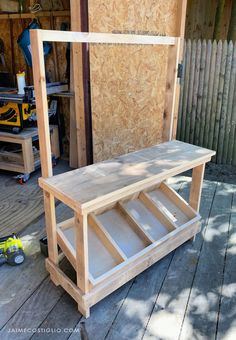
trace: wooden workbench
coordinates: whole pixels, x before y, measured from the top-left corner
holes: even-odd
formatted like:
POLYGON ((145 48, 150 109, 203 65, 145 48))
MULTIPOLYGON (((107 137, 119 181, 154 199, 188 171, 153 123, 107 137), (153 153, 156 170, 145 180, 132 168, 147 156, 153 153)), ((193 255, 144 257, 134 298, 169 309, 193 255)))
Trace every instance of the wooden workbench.
POLYGON ((209 161, 216 152, 176 141, 171 141, 103 162, 46 179, 41 178, 39 182, 45 193, 45 207, 49 247, 49 258, 46 263, 48 269, 55 284, 60 284, 78 303, 80 312, 88 317, 90 307, 183 243, 194 236, 199 230, 199 222, 200 218, 198 214, 205 163, 209 161), (190 194, 190 205, 186 202, 163 182, 170 177, 181 173, 193 168, 193 179, 190 194), (58 244, 77 272, 77 286, 59 269, 57 246, 58 244), (54 198, 59 199, 74 210, 74 218, 56 225, 54 198))
MULTIPOLYGON (((33 148, 33 143, 39 139, 38 131, 37 127, 30 127, 23 130, 18 134, 0 131, 0 142, 6 142, 12 144, 19 144, 21 151, 19 152, 4 151, 0 150, 0 169, 5 170, 26 174, 29 174, 35 171, 40 165, 39 152, 34 153, 33 148)), ((50 140, 52 152, 53 155, 56 159, 60 157, 59 140, 58 131, 58 127, 54 125, 50 125, 50 140)))

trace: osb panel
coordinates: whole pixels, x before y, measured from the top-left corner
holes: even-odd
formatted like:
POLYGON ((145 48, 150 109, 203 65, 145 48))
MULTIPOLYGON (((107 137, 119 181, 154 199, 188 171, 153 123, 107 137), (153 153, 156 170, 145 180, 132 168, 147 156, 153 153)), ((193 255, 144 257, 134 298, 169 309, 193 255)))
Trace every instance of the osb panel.
MULTIPOLYGON (((139 46, 96 45, 90 47, 90 59, 93 134, 93 140, 94 162, 104 160, 118 155, 162 142, 162 135, 167 57, 167 47, 139 46)), ((155 2, 151 0, 140 1, 136 0, 109 1, 101 0, 89 0, 89 30, 95 32, 110 32, 114 31, 147 34, 176 35, 177 21, 177 0, 160 0, 155 2)))

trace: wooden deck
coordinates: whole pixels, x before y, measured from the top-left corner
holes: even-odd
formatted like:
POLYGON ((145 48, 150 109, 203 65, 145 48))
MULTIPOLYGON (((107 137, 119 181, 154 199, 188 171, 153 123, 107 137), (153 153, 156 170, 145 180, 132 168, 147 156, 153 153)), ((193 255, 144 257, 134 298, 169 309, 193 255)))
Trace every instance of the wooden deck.
MULTIPOLYGON (((37 186, 36 175, 24 186, 15 185, 14 181, 6 174, 1 174, 0 179, 1 189, 0 193, 1 205, 0 234, 5 235, 13 231, 21 231, 20 235, 24 243, 27 256, 25 263, 18 267, 11 267, 7 265, 0 267, 1 275, 0 308, 0 338, 5 339, 88 339, 96 340, 105 339, 207 339, 235 339, 236 329, 236 272, 235 268, 236 258, 236 185, 205 180, 200 212, 203 218, 202 233, 198 234, 194 243, 188 242, 93 307, 92 306, 90 319, 84 320, 78 312, 76 303, 59 287, 54 286, 45 270, 44 259, 39 250, 38 240, 44 233, 44 224, 42 200, 42 193, 37 186)), ((169 182, 184 198, 188 197, 189 177, 178 176, 169 182)), ((61 203, 57 208, 58 220, 69 219, 71 212, 61 203)), ((73 271, 64 259, 62 264, 73 276, 73 271)))

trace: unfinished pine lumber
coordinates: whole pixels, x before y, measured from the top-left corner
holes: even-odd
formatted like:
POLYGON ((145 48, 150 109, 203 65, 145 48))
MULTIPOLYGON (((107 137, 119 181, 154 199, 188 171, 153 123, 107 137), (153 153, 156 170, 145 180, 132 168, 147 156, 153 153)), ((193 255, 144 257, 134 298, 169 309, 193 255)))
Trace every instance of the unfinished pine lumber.
MULTIPOLYGON (((46 261, 46 267, 53 282, 57 285, 61 285, 77 302, 79 311, 87 318, 90 314, 90 307, 156 262, 177 247, 194 236, 199 230, 200 217, 198 213, 203 180, 205 163, 209 161, 216 152, 177 141, 170 141, 59 175, 53 177, 49 157, 50 151, 44 62, 42 57, 43 41, 59 41, 138 45, 166 45, 173 49, 170 55, 170 67, 173 73, 172 94, 167 93, 168 107, 171 118, 165 129, 167 139, 171 139, 173 129, 175 94, 177 73, 176 68, 179 55, 180 39, 164 36, 133 35, 47 31, 35 30, 31 32, 32 40, 36 37, 33 47, 33 65, 35 84, 36 102, 39 126, 40 146, 43 170, 39 183, 44 192, 45 214, 49 251, 49 257, 46 261), (189 204, 165 183, 168 178, 193 168, 193 178, 189 204), (58 244, 76 271, 76 284, 60 269, 58 261, 58 244), (73 217, 61 223, 56 223, 55 208, 55 199, 65 203, 73 212, 73 217)), ((171 82, 170 75, 167 82, 171 82)))

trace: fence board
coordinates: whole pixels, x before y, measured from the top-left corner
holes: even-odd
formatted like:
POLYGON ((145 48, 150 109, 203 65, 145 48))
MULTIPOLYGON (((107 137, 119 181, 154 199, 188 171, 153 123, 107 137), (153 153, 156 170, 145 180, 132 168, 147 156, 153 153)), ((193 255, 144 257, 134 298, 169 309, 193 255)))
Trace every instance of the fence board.
POLYGON ((177 134, 177 138, 183 141, 210 148, 217 151, 215 161, 220 164, 231 164, 236 165, 236 45, 231 42, 202 41, 189 40, 185 42, 184 65, 183 77, 181 80, 181 88, 177 134))
POLYGON ((189 84, 189 90, 187 98, 188 102, 187 107, 186 121, 185 138, 186 142, 189 142, 190 136, 191 115, 192 106, 193 102, 193 96, 194 82, 195 72, 196 52, 197 48, 195 39, 192 44, 191 54, 190 65, 189 84))
MULTIPOLYGON (((184 91, 182 91, 180 92, 179 103, 179 110, 177 126, 177 136, 180 136, 181 132, 182 121, 183 117, 183 107, 184 91)), ((183 52, 183 75, 185 75, 186 63, 186 43, 184 43, 183 52)), ((180 78, 180 87, 183 87, 183 81, 184 77, 180 78)))
MULTIPOLYGON (((220 130, 220 122, 222 114, 223 95, 225 79, 226 69, 226 61, 227 57, 228 47, 227 41, 225 41, 223 45, 222 57, 220 70, 219 85, 217 99, 217 107, 215 121, 214 137, 213 140, 212 149, 218 151, 218 143, 220 130)), ((215 161, 217 156, 214 156, 213 160, 215 161)), ((217 154, 218 156, 218 152, 217 151, 217 154)))
POLYGON ((210 121, 212 105, 213 92, 214 80, 215 72, 216 60, 217 44, 215 40, 213 43, 212 50, 211 61, 210 70, 209 85, 208 89, 207 102, 205 122, 204 131, 203 142, 203 146, 206 147, 208 146, 208 142, 209 132, 210 121))
POLYGON ((199 82, 199 86, 197 98, 196 120, 195 127, 194 144, 199 145, 200 134, 201 114, 202 107, 203 103, 204 80, 204 75, 206 71, 205 69, 206 67, 206 57, 207 49, 206 40, 203 40, 202 45, 200 39, 198 42, 198 48, 199 48, 201 52, 200 61, 200 67, 199 82))
POLYGON ((196 119, 196 115, 198 96, 199 76, 200 72, 201 52, 201 42, 199 39, 198 42, 196 44, 196 50, 195 69, 194 83, 193 90, 193 96, 191 114, 190 133, 189 142, 192 143, 193 143, 194 139, 194 135, 196 119))
POLYGON ((216 122, 217 111, 218 105, 218 95, 220 76, 222 60, 222 50, 223 48, 221 40, 218 44, 217 48, 216 59, 215 69, 213 86, 212 105, 209 122, 208 144, 205 146, 212 150, 213 146, 214 133, 216 122))
POLYGON ((217 163, 222 163, 224 144, 223 146, 225 133, 226 128, 227 112, 229 112, 229 116, 230 116, 230 112, 228 111, 229 97, 230 82, 230 78, 232 67, 233 44, 231 41, 228 46, 227 42, 226 43, 226 48, 228 47, 228 49, 226 59, 226 67, 224 79, 224 85, 222 101, 222 106, 220 118, 218 143, 217 154, 217 163))
POLYGON ((232 145, 234 136, 233 132, 233 128, 232 124, 233 120, 233 112, 236 108, 235 107, 234 99, 236 95, 235 96, 236 86, 236 41, 234 45, 233 60, 232 64, 231 81, 230 87, 229 102, 229 107, 227 115, 228 119, 226 130, 224 145, 224 153, 223 164, 231 164, 233 156, 233 150, 232 145))
POLYGON ((204 77, 203 96, 203 102, 202 106, 201 115, 200 128, 199 141, 198 145, 203 145, 204 135, 205 126, 206 120, 206 116, 207 102, 209 86, 208 87, 210 75, 211 58, 212 54, 212 45, 211 41, 208 41, 207 46, 206 66, 205 71, 204 77))
POLYGON ((187 105, 188 97, 189 89, 188 91, 189 85, 190 63, 191 57, 191 42, 189 39, 185 44, 186 48, 186 52, 184 61, 185 69, 184 78, 184 82, 182 82, 182 87, 181 87, 183 95, 182 112, 182 122, 181 129, 179 129, 181 138, 181 140, 185 140, 185 131, 186 121, 187 105))

